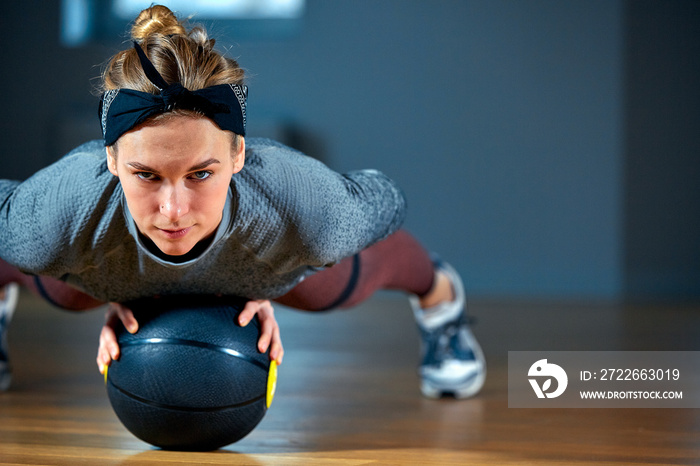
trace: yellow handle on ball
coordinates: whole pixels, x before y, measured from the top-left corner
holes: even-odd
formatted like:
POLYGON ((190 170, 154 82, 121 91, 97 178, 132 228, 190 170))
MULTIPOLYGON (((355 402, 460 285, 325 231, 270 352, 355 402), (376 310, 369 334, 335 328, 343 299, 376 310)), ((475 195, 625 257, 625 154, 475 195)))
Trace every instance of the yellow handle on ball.
POLYGON ((271 360, 270 364, 267 382, 267 386, 266 405, 268 409, 272 403, 276 389, 277 379, 277 364, 275 360, 271 360))

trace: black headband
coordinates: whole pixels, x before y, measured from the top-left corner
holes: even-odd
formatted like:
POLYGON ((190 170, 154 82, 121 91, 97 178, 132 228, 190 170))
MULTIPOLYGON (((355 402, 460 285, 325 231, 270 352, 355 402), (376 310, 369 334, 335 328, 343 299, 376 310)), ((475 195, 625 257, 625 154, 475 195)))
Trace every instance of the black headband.
POLYGON ((228 130, 245 137, 247 88, 245 85, 229 84, 218 85, 191 92, 179 83, 168 84, 157 71, 138 44, 133 43, 147 78, 159 89, 160 94, 154 94, 128 89, 116 89, 105 92, 102 96, 99 106, 99 114, 105 146, 113 145, 121 135, 155 115, 178 109, 194 110, 213 120, 221 130, 228 130))

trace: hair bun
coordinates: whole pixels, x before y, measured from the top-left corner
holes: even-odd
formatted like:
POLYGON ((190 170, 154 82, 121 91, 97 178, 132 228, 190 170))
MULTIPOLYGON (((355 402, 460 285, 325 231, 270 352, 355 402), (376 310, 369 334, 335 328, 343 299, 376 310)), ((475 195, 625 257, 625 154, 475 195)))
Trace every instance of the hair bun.
POLYGON ((186 29, 169 8, 161 5, 155 5, 142 11, 136 19, 134 24, 131 29, 132 40, 141 41, 154 34, 170 35, 175 34, 186 34, 186 29))

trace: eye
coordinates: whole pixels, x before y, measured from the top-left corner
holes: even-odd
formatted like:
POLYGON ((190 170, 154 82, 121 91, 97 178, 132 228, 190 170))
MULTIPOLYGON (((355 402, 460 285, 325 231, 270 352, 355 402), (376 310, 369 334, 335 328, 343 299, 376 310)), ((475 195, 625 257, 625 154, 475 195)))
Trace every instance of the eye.
POLYGON ((204 180, 211 176, 212 172, 207 170, 203 170, 201 171, 197 171, 192 174, 192 178, 198 181, 204 180))
POLYGON ((136 176, 140 179, 146 181, 152 181, 157 179, 156 175, 152 173, 148 172, 136 172, 135 175, 136 176))

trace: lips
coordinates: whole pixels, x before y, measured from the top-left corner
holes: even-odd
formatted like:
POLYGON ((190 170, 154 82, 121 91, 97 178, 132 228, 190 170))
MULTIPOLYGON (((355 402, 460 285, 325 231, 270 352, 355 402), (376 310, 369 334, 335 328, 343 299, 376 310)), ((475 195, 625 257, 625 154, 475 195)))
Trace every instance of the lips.
POLYGON ((193 227, 186 227, 188 228, 174 229, 166 229, 158 228, 159 231, 167 238, 172 240, 179 239, 187 235, 187 234, 193 227))

